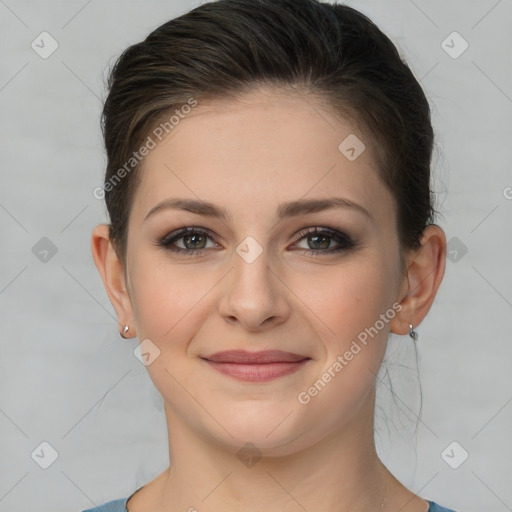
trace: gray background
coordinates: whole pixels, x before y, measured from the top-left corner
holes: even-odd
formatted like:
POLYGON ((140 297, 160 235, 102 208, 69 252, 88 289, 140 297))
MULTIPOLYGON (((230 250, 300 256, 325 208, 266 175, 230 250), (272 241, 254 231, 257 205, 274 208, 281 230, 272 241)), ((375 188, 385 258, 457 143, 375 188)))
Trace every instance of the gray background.
MULTIPOLYGON (((125 47, 138 41, 163 22, 199 4, 193 1, 126 1, 116 0, 30 1, 0 0, 0 59, 1 158, 0 221, 3 260, 0 268, 1 346, 0 373, 0 511, 76 512, 129 494, 161 472, 168 465, 167 442, 162 404, 143 366, 133 354, 137 339, 123 341, 118 334, 116 318, 91 257, 90 238, 93 226, 107 220, 104 204, 93 196, 92 190, 102 183, 105 160, 100 139, 99 116, 107 68, 125 47), (45 30, 59 43, 56 52, 43 59, 30 45, 45 30), (51 448, 39 445, 46 440, 59 456, 46 470, 39 465, 51 462, 51 448)), ((512 381, 510 367, 512 360, 512 174, 511 170, 512 110, 512 2, 508 0, 455 1, 389 0, 385 2, 347 2, 371 17, 398 45, 430 98, 437 139, 434 167, 440 224, 446 231, 450 250, 445 277, 430 313, 418 329, 419 380, 410 338, 391 335, 387 361, 380 375, 376 442, 384 462, 404 484, 424 497, 464 512, 503 512, 512 509, 512 381), (396 403, 390 398, 386 367, 397 396, 396 403), (470 46, 459 56, 464 40, 449 35, 456 30, 470 46), (420 381, 423 393, 423 411, 419 414, 420 381), (464 450, 470 455, 462 464, 464 450)))

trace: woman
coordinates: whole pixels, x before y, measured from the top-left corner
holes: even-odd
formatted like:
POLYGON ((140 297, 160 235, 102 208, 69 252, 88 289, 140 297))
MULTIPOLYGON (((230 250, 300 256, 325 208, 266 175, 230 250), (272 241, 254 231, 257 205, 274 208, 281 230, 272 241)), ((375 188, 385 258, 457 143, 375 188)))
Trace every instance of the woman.
POLYGON ((446 240, 443 230, 435 224, 430 185, 430 165, 433 142, 429 106, 422 89, 390 40, 367 18, 352 8, 309 0, 222 0, 208 3, 155 29, 144 41, 125 50, 112 70, 102 120, 108 160, 104 191, 111 223, 96 226, 92 238, 93 256, 119 320, 121 336, 140 340, 141 358, 164 401, 169 440, 170 467, 126 498, 113 501, 90 511, 168 512, 183 511, 366 511, 437 512, 449 510, 410 491, 391 474, 376 454, 373 427, 376 380, 390 333, 417 337, 416 330, 432 305, 445 270, 446 240))

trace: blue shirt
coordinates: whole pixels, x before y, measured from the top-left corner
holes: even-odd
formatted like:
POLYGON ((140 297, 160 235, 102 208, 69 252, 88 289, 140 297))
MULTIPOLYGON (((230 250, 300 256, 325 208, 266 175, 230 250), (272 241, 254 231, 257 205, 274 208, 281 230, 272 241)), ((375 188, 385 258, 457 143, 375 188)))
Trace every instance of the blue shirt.
MULTIPOLYGON (((89 509, 82 511, 83 512, 128 512, 126 505, 127 502, 141 487, 138 489, 128 497, 110 501, 98 507, 89 509)), ((427 500, 430 506, 429 507, 428 512, 457 512, 455 511, 441 506, 432 501, 427 500)))

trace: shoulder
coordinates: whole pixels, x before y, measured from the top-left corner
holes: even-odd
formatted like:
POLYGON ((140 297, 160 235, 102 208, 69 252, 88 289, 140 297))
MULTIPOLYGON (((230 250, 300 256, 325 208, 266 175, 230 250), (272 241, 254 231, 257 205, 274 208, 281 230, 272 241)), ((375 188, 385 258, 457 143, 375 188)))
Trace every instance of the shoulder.
POLYGON ((144 486, 140 486, 131 494, 128 497, 122 498, 107 502, 100 506, 82 511, 83 512, 127 512, 127 504, 128 500, 138 492, 144 486))
POLYGON ((83 512, 126 512, 126 504, 129 498, 130 497, 118 499, 106 503, 100 506, 82 511, 83 512))
MULTIPOLYGON (((100 506, 82 511, 83 512, 126 512, 126 504, 129 498, 130 497, 122 498, 116 500, 110 501, 100 506)), ((457 512, 452 509, 445 508, 432 501, 429 501, 430 505, 428 512, 457 512)))
POLYGON ((443 507, 432 501, 429 501, 430 505, 428 512, 458 512, 451 509, 450 509, 443 507))

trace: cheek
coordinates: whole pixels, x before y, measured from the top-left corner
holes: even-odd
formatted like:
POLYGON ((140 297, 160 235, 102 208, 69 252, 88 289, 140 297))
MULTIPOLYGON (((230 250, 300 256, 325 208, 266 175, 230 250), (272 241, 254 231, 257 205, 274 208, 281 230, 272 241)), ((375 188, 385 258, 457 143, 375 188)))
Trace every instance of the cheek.
POLYGON ((392 307, 394 297, 390 290, 394 288, 393 280, 395 276, 382 265, 382 261, 375 260, 371 264, 367 261, 364 267, 340 268, 335 272, 331 269, 327 276, 314 282, 323 286, 310 291, 308 304, 322 322, 315 322, 316 329, 323 342, 325 351, 315 374, 301 391, 298 402, 306 407, 312 417, 324 417, 326 425, 339 424, 340 419, 348 420, 351 414, 355 414, 372 389, 386 350, 390 321, 395 315, 395 311, 392 307))
POLYGON ((214 269, 200 263, 193 263, 180 265, 172 264, 162 254, 157 257, 149 253, 139 255, 132 265, 132 276, 133 280, 132 295, 137 326, 137 335, 140 341, 149 338, 160 350, 159 364, 180 371, 180 365, 176 365, 176 361, 182 361, 184 356, 191 356, 187 352, 196 335, 200 330, 205 321, 215 308, 213 301, 216 295, 215 290, 216 285, 221 285, 223 272, 217 273, 214 269))
POLYGON ((173 268, 168 262, 161 262, 159 258, 144 258, 140 257, 132 272, 133 281, 132 296, 137 326, 137 336, 141 343, 148 338, 157 347, 152 349, 157 355, 146 368, 151 379, 165 401, 185 410, 190 404, 190 398, 185 390, 194 389, 197 376, 192 373, 188 365, 184 363, 190 343, 211 311, 212 306, 209 293, 218 280, 211 272, 200 272, 192 265, 173 268))
POLYGON ((312 313, 319 321, 315 323, 327 344, 334 349, 341 349, 348 344, 362 331, 371 326, 391 307, 393 302, 396 276, 379 258, 365 258, 359 261, 353 260, 351 264, 335 266, 308 274, 306 278, 298 274, 290 286, 309 308, 312 313))

